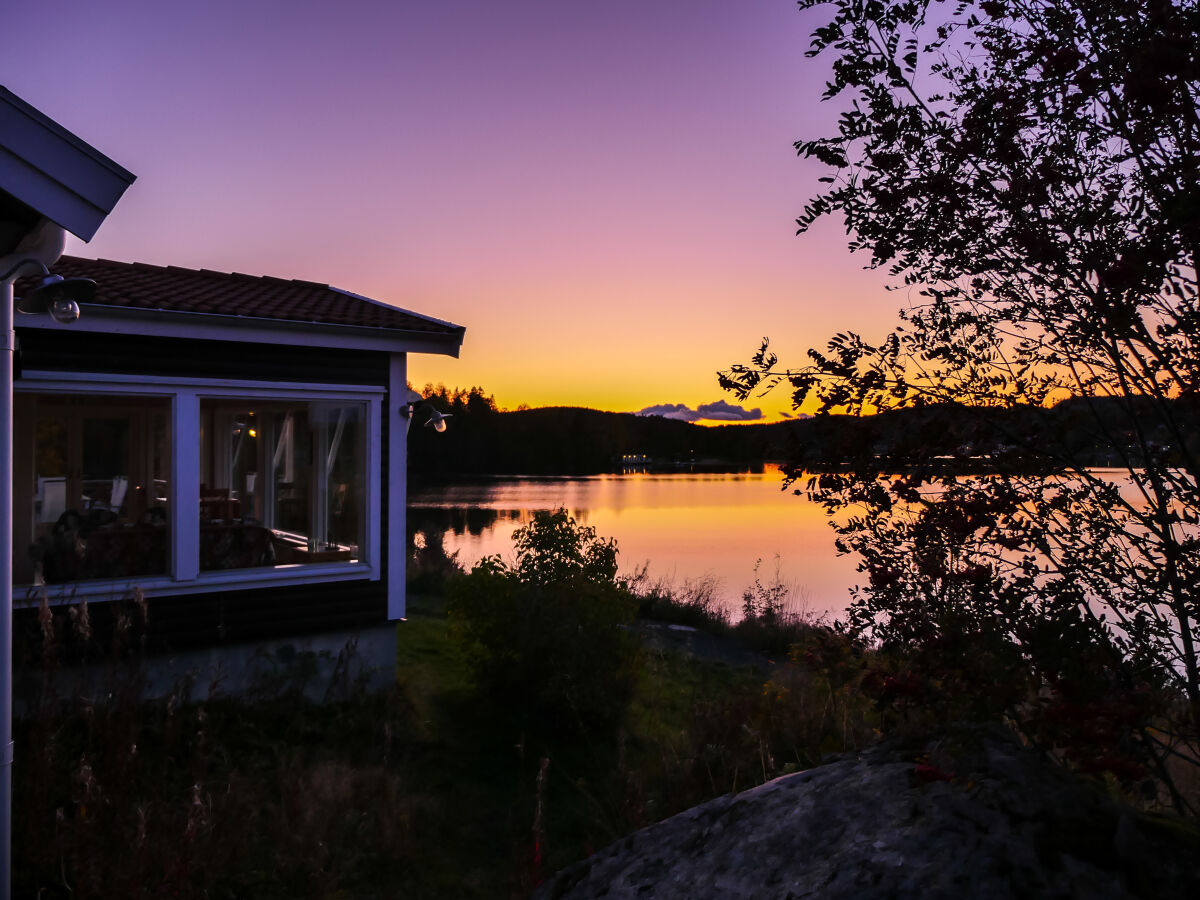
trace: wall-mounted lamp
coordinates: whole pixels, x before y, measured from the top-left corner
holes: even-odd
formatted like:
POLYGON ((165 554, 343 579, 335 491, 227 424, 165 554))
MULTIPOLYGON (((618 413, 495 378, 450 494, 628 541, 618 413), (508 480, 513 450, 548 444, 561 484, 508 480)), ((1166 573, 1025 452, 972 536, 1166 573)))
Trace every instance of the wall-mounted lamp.
POLYGON ((32 289, 24 292, 14 303, 15 309, 22 314, 35 315, 49 313, 58 323, 69 324, 80 318, 79 302, 87 302, 95 296, 96 283, 90 279, 82 278, 64 279, 61 275, 51 274, 44 263, 34 258, 26 258, 19 261, 0 277, 0 281, 6 281, 14 277, 24 268, 32 266, 37 268, 43 276, 41 283, 32 289))
POLYGON ((439 433, 445 432, 447 427, 446 419, 451 417, 452 413, 443 413, 432 406, 429 402, 414 391, 409 389, 406 406, 401 408, 410 424, 418 408, 428 408, 430 412, 428 420, 424 423, 425 427, 431 427, 439 433))
POLYGON ((443 413, 431 407, 430 415, 429 419, 425 422, 425 427, 432 427, 436 432, 446 432, 447 425, 445 420, 451 416, 451 413, 443 413))

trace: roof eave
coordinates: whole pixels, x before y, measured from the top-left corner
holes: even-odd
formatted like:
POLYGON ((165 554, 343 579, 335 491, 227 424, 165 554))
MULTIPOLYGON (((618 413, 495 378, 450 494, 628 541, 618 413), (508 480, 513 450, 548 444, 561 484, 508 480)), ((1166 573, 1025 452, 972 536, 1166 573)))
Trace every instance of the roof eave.
POLYGON ((289 346, 393 352, 426 353, 458 357, 465 333, 465 327, 455 325, 452 332, 433 332, 213 314, 110 306, 95 304, 81 304, 82 314, 79 321, 64 326, 48 316, 19 317, 15 326, 53 330, 58 329, 137 336, 276 344, 289 346))
POLYGON ((335 292, 361 301, 374 306, 406 314, 447 328, 463 330, 463 327, 450 322, 404 308, 398 307, 392 304, 330 285, 328 289, 335 292))

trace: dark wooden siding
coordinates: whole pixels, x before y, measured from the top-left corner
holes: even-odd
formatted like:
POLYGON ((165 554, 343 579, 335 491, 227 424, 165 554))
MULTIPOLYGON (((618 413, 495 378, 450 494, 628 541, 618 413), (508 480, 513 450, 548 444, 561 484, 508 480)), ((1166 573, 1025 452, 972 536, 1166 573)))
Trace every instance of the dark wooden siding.
MULTIPOLYGON (((87 647, 81 646, 73 633, 69 607, 52 607, 59 652, 69 658, 105 658, 113 645, 114 625, 123 614, 131 624, 126 641, 131 648, 142 646, 149 652, 169 652, 191 648, 278 638, 379 625, 386 622, 386 590, 381 582, 358 581, 326 584, 300 584, 257 590, 236 590, 149 599, 145 626, 140 626, 140 614, 131 600, 88 604, 91 636, 87 647)), ((17 659, 24 665, 39 659, 43 633, 36 608, 14 609, 14 639, 17 659)))
POLYGON ((387 385, 389 354, 382 352, 330 349, 236 342, 89 333, 85 331, 17 328, 19 359, 22 369, 179 377, 227 378, 329 384, 387 385))

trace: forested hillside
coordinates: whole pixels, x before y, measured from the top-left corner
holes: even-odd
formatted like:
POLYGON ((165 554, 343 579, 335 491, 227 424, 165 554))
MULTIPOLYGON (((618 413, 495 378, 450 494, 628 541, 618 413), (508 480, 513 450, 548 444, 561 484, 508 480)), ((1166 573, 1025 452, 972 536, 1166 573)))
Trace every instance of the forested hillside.
MULTIPOLYGON (((887 465, 897 465, 897 447, 903 448, 907 465, 960 466, 969 470, 999 466, 1022 467, 1029 447, 1060 447, 1062 459, 1083 460, 1096 467, 1136 462, 1139 443, 1131 433, 1127 459, 1107 444, 1096 422, 1120 418, 1121 409, 1149 404, 1145 399, 1112 398, 1067 400, 1050 409, 1033 408, 1001 409, 960 406, 948 427, 944 409, 915 408, 862 417, 830 415, 776 423, 705 426, 663 418, 574 407, 550 407, 502 412, 481 388, 451 391, 443 387, 425 391, 433 407, 452 414, 444 433, 423 427, 429 413, 418 408, 409 437, 409 469, 428 477, 449 478, 487 474, 578 475, 621 471, 626 468, 671 469, 740 469, 773 462, 814 471, 826 468, 871 467, 880 446, 892 447, 887 465)), ((1192 400, 1182 399, 1183 419, 1196 423, 1192 400)), ((1153 431, 1148 436, 1151 448, 1159 444, 1153 431)))
POLYGON ((466 392, 443 390, 432 397, 432 405, 453 415, 444 434, 422 426, 428 414, 418 408, 409 437, 409 469, 428 475, 449 477, 480 474, 586 474, 619 471, 627 464, 626 456, 639 456, 638 465, 665 467, 700 465, 743 467, 786 456, 795 423, 706 427, 660 417, 607 412, 575 407, 553 407, 502 412, 478 387, 466 392))

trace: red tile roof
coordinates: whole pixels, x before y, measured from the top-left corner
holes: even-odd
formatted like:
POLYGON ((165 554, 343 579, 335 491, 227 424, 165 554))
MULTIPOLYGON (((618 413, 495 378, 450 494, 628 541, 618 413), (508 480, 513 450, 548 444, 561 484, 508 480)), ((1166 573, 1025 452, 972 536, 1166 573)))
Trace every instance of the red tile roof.
MULTIPOLYGON (((329 325, 343 325, 452 336, 464 333, 463 327, 395 307, 324 284, 242 274, 63 256, 50 270, 66 278, 85 277, 97 281, 96 296, 88 303, 112 307, 243 317, 329 325)), ((35 279, 23 279, 15 284, 15 296, 36 283, 35 279)))

